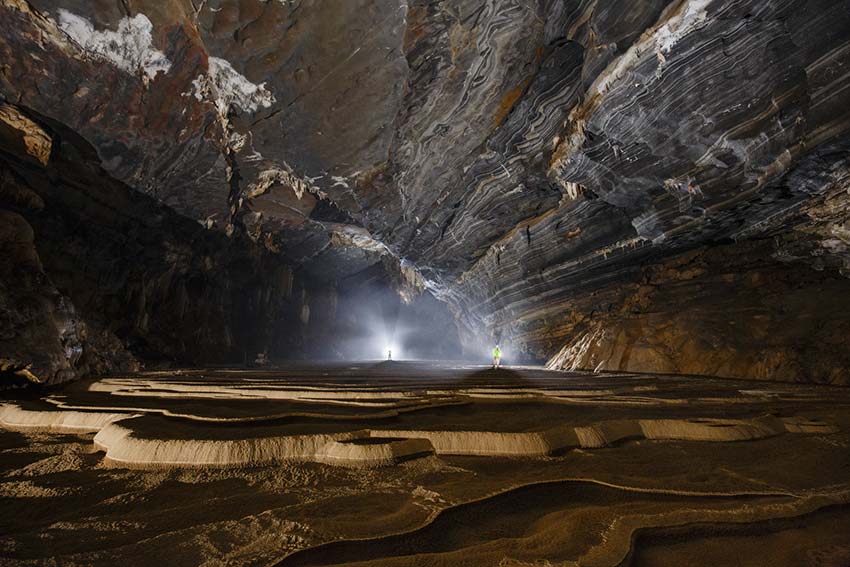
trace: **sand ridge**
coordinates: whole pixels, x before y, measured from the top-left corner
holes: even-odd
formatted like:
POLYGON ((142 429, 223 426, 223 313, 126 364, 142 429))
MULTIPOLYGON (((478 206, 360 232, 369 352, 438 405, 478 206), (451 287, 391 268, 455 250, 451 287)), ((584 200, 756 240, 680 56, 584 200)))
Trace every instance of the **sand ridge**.
MULTIPOLYGON (((308 418, 330 422, 394 417, 401 413, 462 403, 464 397, 479 398, 478 389, 461 389, 450 394, 446 390, 398 391, 396 385, 334 390, 328 388, 319 395, 313 390, 309 399, 319 404, 343 399, 358 402, 364 397, 393 400, 384 411, 354 417, 309 410, 248 417, 203 417, 158 408, 155 401, 169 398, 160 394, 179 385, 184 396, 199 392, 239 402, 254 396, 267 400, 297 399, 304 408, 312 407, 300 396, 305 390, 293 390, 284 382, 276 388, 256 388, 257 381, 226 381, 226 386, 184 380, 166 382, 122 379, 94 382, 87 391, 123 396, 141 392, 139 400, 154 401, 147 409, 135 403, 124 413, 115 413, 116 406, 73 406, 64 400, 48 399, 54 406, 13 403, 0 404, 0 424, 13 429, 61 432, 95 432, 94 444, 111 464, 134 467, 224 466, 252 466, 288 460, 302 460, 349 466, 378 466, 392 464, 419 454, 540 457, 575 448, 599 448, 635 439, 714 442, 747 441, 787 433, 832 432, 836 429, 828 424, 797 417, 758 416, 748 419, 725 419, 705 417, 670 419, 630 419, 608 420, 585 425, 557 424, 538 431, 434 430, 368 428, 332 433, 311 433, 296 435, 266 435, 270 420, 308 418), (146 414, 162 414, 170 419, 167 437, 159 436, 155 430, 140 428, 146 414), (217 438, 216 422, 242 425, 239 435, 217 438), (351 443, 352 439, 385 438, 383 443, 351 443), (187 426, 190 421, 209 423, 209 427, 187 426), (416 396, 413 406, 407 401, 416 396)), ((500 401, 521 400, 547 390, 521 387, 505 388, 484 385, 481 389, 499 391, 500 401)), ((562 388, 554 388, 555 397, 566 391, 562 388)))

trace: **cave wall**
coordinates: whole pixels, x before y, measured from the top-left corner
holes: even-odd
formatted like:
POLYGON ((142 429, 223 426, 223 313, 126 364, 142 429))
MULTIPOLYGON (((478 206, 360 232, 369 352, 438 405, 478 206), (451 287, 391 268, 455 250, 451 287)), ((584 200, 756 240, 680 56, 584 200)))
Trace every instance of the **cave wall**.
MULTIPOLYGON (((833 0, 352 0, 343 6, 327 2, 133 0, 117 3, 76 0, 0 0, 0 97, 48 123, 53 119, 85 139, 107 174, 183 215, 228 235, 233 251, 244 236, 280 258, 272 261, 246 241, 242 268, 234 253, 215 265, 213 280, 269 289, 263 275, 249 283, 245 274, 274 262, 297 267, 280 306, 284 332, 275 333, 271 351, 332 350, 332 328, 347 326, 347 280, 391 260, 450 309, 467 353, 485 352, 500 340, 514 360, 553 361, 552 365, 676 371, 780 379, 844 382, 842 352, 805 337, 840 334, 844 279, 850 271, 850 236, 845 198, 850 138, 850 4, 833 0), (681 259, 694 252, 702 266, 699 276, 675 275, 681 259), (571 353, 604 330, 608 334, 581 355, 571 353), (806 303, 805 286, 821 303, 806 303)), ((151 269, 162 297, 142 291, 114 302, 167 304, 199 289, 193 273, 209 272, 183 247, 175 260, 181 274, 174 290, 163 265, 151 269)), ((20 205, 14 210, 31 224, 45 273, 62 296, 73 279, 60 254, 39 244, 39 220, 20 205)), ((247 314, 237 341, 266 326, 249 324, 262 299, 247 306, 201 312, 197 317, 225 329, 236 314, 247 314)), ((44 156, 44 140, 36 133, 9 143, 38 161, 44 156)), ((135 321, 129 326, 157 351, 182 350, 176 333, 160 344, 135 321)), ((216 284, 199 292, 225 306, 245 301, 216 284)), ((138 213, 139 226, 166 225, 153 205, 138 213)), ((200 250, 219 236, 187 237, 174 238, 200 250)), ((203 340, 227 346, 226 334, 203 340)), ((57 235, 70 230, 55 220, 57 235)))
POLYGON ((648 372, 839 384, 850 383, 850 282, 834 269, 814 270, 804 264, 781 263, 772 258, 776 251, 772 239, 723 245, 691 251, 664 261, 643 266, 632 280, 599 288, 559 308, 569 310, 536 332, 546 334, 546 340, 565 344, 549 362, 550 368, 648 372))
POLYGON ((574 320, 600 319, 604 310, 623 311, 619 288, 628 289, 645 279, 645 266, 663 264, 690 250, 706 251, 728 241, 743 243, 741 248, 722 247, 736 262, 709 262, 691 301, 665 288, 644 301, 643 308, 654 316, 609 318, 599 324, 612 326, 607 349, 622 349, 628 356, 598 352, 596 357, 558 357, 552 365, 595 369, 604 359, 611 368, 638 371, 674 371, 783 380, 847 381, 842 351, 820 341, 823 335, 841 335, 848 257, 847 215, 841 205, 847 182, 850 121, 849 76, 850 5, 829 1, 700 0, 627 2, 601 1, 539 2, 536 20, 516 4, 454 3, 455 13, 442 4, 417 3, 411 15, 409 106, 400 115, 388 174, 376 177, 375 184, 400 185, 400 219, 385 238, 417 265, 435 294, 455 305, 465 342, 474 349, 500 341, 519 359, 548 360, 584 341, 589 333, 574 320), (780 283, 751 292, 748 286, 731 286, 711 274, 733 272, 743 282, 749 269, 778 276, 780 283), (740 327, 734 334, 699 310, 700 301, 713 303, 740 327), (782 241, 774 250, 763 250, 771 264, 748 262, 747 246, 765 239, 782 241), (799 286, 811 285, 810 303, 800 300, 799 286), (450 77, 465 72, 476 79, 460 84, 450 77), (778 326, 768 342, 759 337, 771 325, 778 326), (476 17, 454 19, 468 7, 476 17), (834 313, 817 302, 840 307, 834 313), (691 336, 700 349, 686 345, 691 336))
POLYGON ((19 119, 4 122, 7 135, 0 140, 0 246, 2 250, 0 359, 8 371, 25 369, 42 382, 55 383, 92 373, 135 370, 142 364, 240 363, 253 360, 257 352, 270 350, 273 356, 297 356, 301 351, 298 314, 301 286, 291 265, 243 235, 228 235, 208 229, 115 180, 100 167, 97 155, 81 138, 56 123, 39 122, 38 116, 28 117, 27 110, 5 104, 4 109, 19 119), (48 151, 37 152, 21 140, 36 135, 47 141, 48 151))
POLYGON ((735 225, 734 238, 720 239, 700 245, 688 244, 666 250, 648 241, 631 241, 614 246, 604 246, 609 234, 622 225, 606 214, 607 206, 596 199, 584 199, 570 215, 551 214, 502 241, 497 251, 486 255, 458 285, 461 320, 469 331, 467 342, 490 343, 501 338, 511 350, 534 360, 549 361, 551 367, 682 373, 734 377, 848 384, 846 349, 850 256, 850 146, 844 140, 823 146, 805 157, 779 180, 767 187, 763 199, 784 201, 786 206, 765 223, 746 218, 748 212, 758 216, 759 205, 744 201, 741 212, 725 211, 742 219, 735 225))
POLYGON ((0 367, 3 377, 2 385, 18 385, 46 378, 53 381, 65 381, 75 377, 73 366, 78 363, 81 353, 72 308, 67 298, 63 297, 45 274, 35 246, 32 228, 21 215, 0 209, 0 283, 0 367))

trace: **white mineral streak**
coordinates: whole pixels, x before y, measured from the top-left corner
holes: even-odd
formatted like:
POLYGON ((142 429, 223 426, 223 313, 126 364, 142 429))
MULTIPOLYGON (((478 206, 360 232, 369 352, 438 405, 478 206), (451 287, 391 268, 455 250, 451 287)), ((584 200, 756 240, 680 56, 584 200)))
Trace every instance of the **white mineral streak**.
POLYGON ((347 178, 342 176, 331 176, 331 180, 334 182, 332 186, 333 187, 341 186, 347 189, 350 189, 347 178))
POLYGON ((108 29, 96 30, 93 24, 83 17, 74 14, 64 9, 58 9, 58 27, 85 51, 104 58, 120 69, 131 74, 142 72, 148 79, 152 79, 160 72, 167 73, 172 64, 164 54, 152 46, 152 34, 153 26, 150 20, 143 14, 123 18, 118 24, 116 32, 108 29))
POLYGON ((707 19, 707 8, 712 0, 693 0, 688 2, 684 9, 678 16, 671 19, 657 30, 655 35, 661 52, 665 54, 670 52, 675 45, 686 35, 692 31, 700 27, 707 19))
MULTIPOLYGON (((553 357, 547 362, 547 368, 551 369, 560 364, 559 368, 572 371, 579 369, 584 364, 588 354, 594 345, 598 346, 605 336, 605 330, 602 328, 595 328, 581 335, 571 342, 566 345, 553 357)), ((596 362, 591 359, 589 362, 596 362)))
POLYGON ((270 107, 275 101, 275 97, 266 88, 265 82, 258 84, 253 83, 234 69, 228 61, 217 57, 209 57, 208 62, 209 73, 200 75, 192 82, 193 88, 191 93, 200 101, 207 99, 214 103, 220 115, 226 115, 231 105, 248 112, 255 112, 260 108, 270 107))
POLYGON ((561 184, 570 200, 576 200, 581 193, 581 188, 579 184, 573 182, 563 181, 562 180, 561 184))
POLYGON ((350 246, 359 248, 365 251, 372 252, 380 254, 389 253, 387 247, 381 242, 373 238, 370 232, 366 229, 349 225, 337 225, 331 234, 332 241, 341 246, 350 246))
POLYGON ((686 0, 684 5, 672 15, 646 35, 622 55, 613 61, 599 76, 590 87, 589 92, 591 96, 595 94, 603 94, 608 91, 612 84, 619 81, 625 77, 629 69, 635 66, 640 59, 642 53, 662 53, 659 64, 663 64, 664 55, 668 54, 678 42, 690 33, 700 28, 707 20, 706 8, 714 0, 686 0))
POLYGON ((638 64, 643 53, 654 53, 658 55, 659 74, 666 62, 666 56, 684 37, 703 26, 707 20, 707 7, 714 0, 685 0, 671 13, 666 13, 663 20, 644 34, 641 39, 630 47, 625 53, 613 60, 595 80, 588 90, 587 103, 573 109, 568 120, 571 125, 570 133, 560 141, 555 153, 556 158, 551 169, 557 171, 561 169, 566 161, 584 144, 585 138, 584 132, 588 115, 614 85, 627 80, 630 70, 638 64))

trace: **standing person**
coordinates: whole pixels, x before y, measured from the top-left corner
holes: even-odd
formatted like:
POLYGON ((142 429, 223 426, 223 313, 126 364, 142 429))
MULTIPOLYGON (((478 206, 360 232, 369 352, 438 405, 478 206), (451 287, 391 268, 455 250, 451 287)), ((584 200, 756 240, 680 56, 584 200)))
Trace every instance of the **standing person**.
POLYGON ((493 351, 493 369, 498 369, 500 366, 501 356, 502 354, 499 345, 496 345, 493 351))

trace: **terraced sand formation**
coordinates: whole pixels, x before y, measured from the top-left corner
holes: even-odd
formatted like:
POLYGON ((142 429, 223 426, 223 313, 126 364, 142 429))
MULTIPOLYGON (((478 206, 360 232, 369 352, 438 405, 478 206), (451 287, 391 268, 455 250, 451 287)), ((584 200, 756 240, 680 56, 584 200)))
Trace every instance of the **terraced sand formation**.
POLYGON ((769 533, 781 560, 809 561, 809 556, 850 557, 850 545, 807 526, 825 523, 850 526, 850 485, 845 474, 850 462, 850 391, 839 387, 762 384, 703 378, 553 372, 535 368, 503 369, 416 363, 382 363, 329 366, 308 365, 264 370, 191 370, 143 373, 78 383, 36 399, 6 399, 0 405, 2 535, 0 539, 0 563, 38 564, 47 558, 32 544, 47 537, 63 562, 90 564, 148 564, 159 559, 171 564, 392 565, 591 565, 660 564, 691 553, 700 541, 734 536, 742 547, 769 533), (135 509, 151 510, 151 518, 135 516, 135 509), (141 529, 140 542, 126 534, 141 529))
POLYGON ((499 384, 501 378, 509 383, 519 375, 512 371, 494 371, 488 374, 494 382, 460 384, 387 381, 377 385, 338 383, 319 386, 260 376, 249 378, 225 372, 213 379, 199 374, 113 378, 89 384, 84 390, 95 395, 76 403, 62 396, 46 397, 47 405, 7 403, 0 405, 0 424, 11 429, 50 432, 96 433, 93 446, 105 452, 106 462, 129 467, 248 466, 291 460, 355 466, 385 466, 413 456, 454 455, 540 457, 575 448, 598 448, 636 439, 716 442, 745 441, 783 434, 809 432, 834 433, 835 426, 797 416, 761 415, 746 419, 727 419, 697 416, 680 418, 607 420, 576 426, 567 421, 511 431, 490 431, 483 422, 477 430, 454 429, 452 419, 442 419, 442 428, 426 429, 368 428, 368 424, 405 413, 456 405, 462 411, 471 404, 485 400, 540 400, 561 404, 623 396, 623 403, 641 403, 630 395, 634 389, 573 390, 550 384, 499 384), (291 412, 249 414, 241 417, 202 415, 171 410, 159 402, 175 399, 216 399, 232 405, 256 400, 293 403, 291 412), (299 419, 314 420, 319 431, 330 427, 338 432, 290 432, 284 422, 299 419), (327 411, 328 406, 363 409, 348 415, 327 411), (139 399, 123 407, 107 397, 139 399), (172 419, 166 424, 156 413, 172 419), (229 428, 216 427, 225 422, 229 428))

